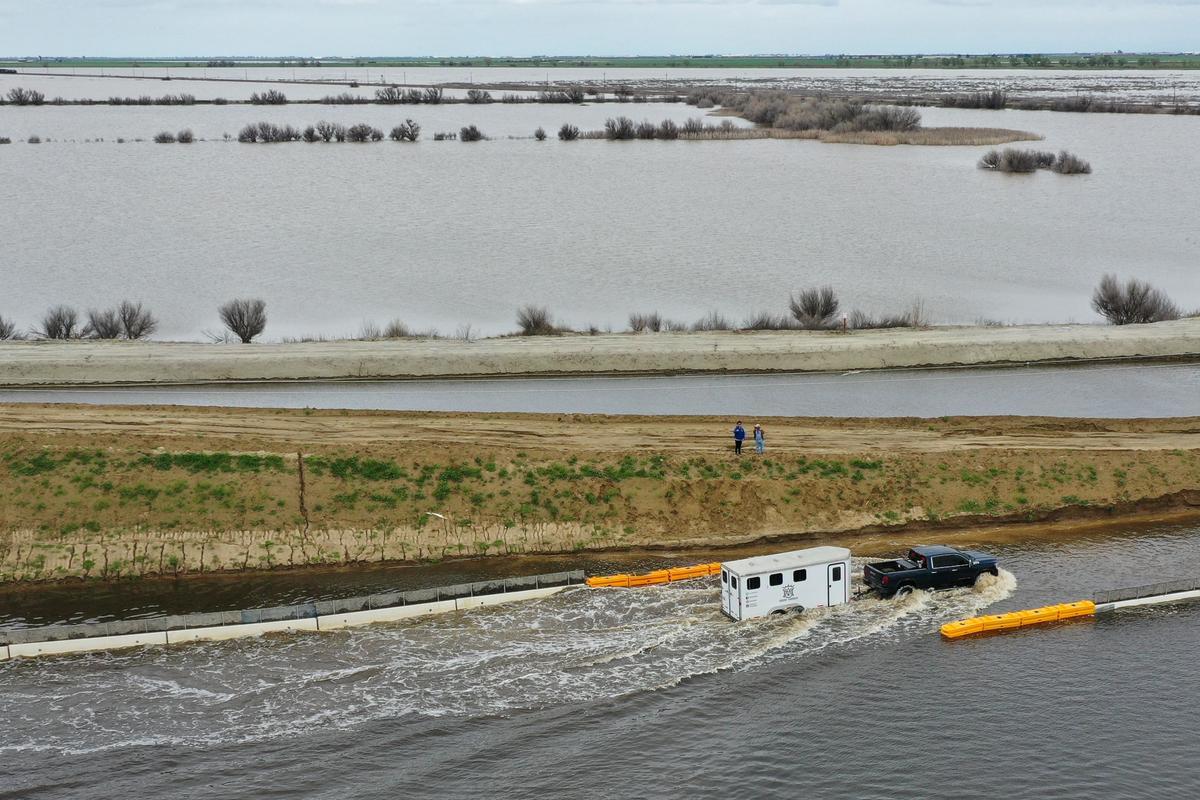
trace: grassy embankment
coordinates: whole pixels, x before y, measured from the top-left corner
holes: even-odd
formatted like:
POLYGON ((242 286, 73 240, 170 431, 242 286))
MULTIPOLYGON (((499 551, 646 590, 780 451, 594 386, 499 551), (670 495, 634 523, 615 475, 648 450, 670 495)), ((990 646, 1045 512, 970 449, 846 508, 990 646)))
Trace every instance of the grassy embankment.
POLYGON ((772 536, 863 530, 911 524, 939 526, 1047 519, 1067 507, 1083 515, 1116 506, 1127 512, 1150 505, 1200 504, 1200 427, 1195 420, 1110 422, 1004 418, 882 421, 765 420, 771 446, 766 456, 731 456, 722 419, 448 415, 210 409, 13 408, 0 421, 0 581, 105 578, 389 560, 434 560, 459 556, 642 547, 734 544, 772 536))

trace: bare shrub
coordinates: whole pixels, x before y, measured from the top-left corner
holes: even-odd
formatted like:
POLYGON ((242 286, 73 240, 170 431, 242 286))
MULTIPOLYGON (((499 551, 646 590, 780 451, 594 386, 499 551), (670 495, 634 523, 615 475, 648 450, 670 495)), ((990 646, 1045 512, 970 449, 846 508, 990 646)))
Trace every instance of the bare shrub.
POLYGON ((537 102, 542 103, 580 103, 584 102, 586 96, 584 90, 578 87, 570 87, 564 90, 544 91, 540 92, 537 98, 537 102))
POLYGON ((404 102, 404 93, 398 86, 390 86, 375 90, 375 97, 377 102, 385 104, 398 104, 404 102))
POLYGON ((194 135, 192 129, 182 129, 177 135, 177 142, 185 144, 190 144, 194 142, 194 135))
POLYGON ((176 143, 176 135, 167 131, 158 132, 153 138, 154 143, 176 143))
POLYGON ((552 316, 547 308, 543 306, 527 305, 518 310, 517 321, 520 335, 527 336, 553 335, 561 332, 554 324, 552 316))
POLYGON ((469 89, 466 94, 466 102, 469 104, 488 104, 493 102, 493 98, 489 91, 477 89, 469 89))
POLYGON ((1001 164, 1002 158, 1000 151, 996 150, 991 150, 984 154, 979 161, 978 165, 980 169, 997 170, 1001 164))
POLYGON ((15 87, 7 93, 8 102, 14 105, 22 106, 33 105, 42 105, 45 101, 45 95, 41 92, 35 90, 19 87, 15 87))
POLYGON ((1092 170, 1090 163, 1064 150, 1059 153, 1049 168, 1058 173, 1063 174, 1090 174, 1092 170))
POLYGON ((475 142, 483 140, 485 137, 482 131, 476 125, 472 124, 461 128, 459 134, 460 141, 469 142, 475 142))
POLYGON ((236 299, 223 304, 219 309, 219 315, 224 325, 244 343, 249 343, 265 329, 267 318, 265 301, 258 299, 236 299))
POLYGON ((768 311, 763 311, 747 317, 741 326, 743 330, 784 330, 792 327, 792 323, 785 314, 774 314, 768 311))
POLYGON ((636 333, 640 333, 648 331, 653 332, 660 332, 663 327, 663 318, 659 312, 650 312, 648 313, 631 313, 629 317, 629 326, 630 330, 636 333))
POLYGON ((682 133, 689 135, 694 135, 702 133, 705 129, 705 126, 702 120, 698 118, 689 118, 681 127, 682 133))
POLYGON ((421 129, 420 125, 411 119, 407 119, 403 124, 393 127, 389 135, 395 141, 402 142, 416 142, 419 138, 421 129))
POLYGON ((909 327, 920 328, 924 328, 929 327, 930 321, 924 299, 919 297, 912 301, 905 315, 908 321, 909 327))
POLYGON ((58 305, 47 310, 42 319, 40 329, 36 330, 37 335, 45 339, 64 340, 76 338, 80 335, 78 314, 75 309, 64 305, 58 305))
POLYGON ((540 142, 546 140, 547 134, 544 128, 539 126, 534 133, 534 139, 540 142))
POLYGON ((278 105, 287 104, 288 100, 285 94, 277 90, 272 89, 261 93, 256 92, 251 94, 250 99, 251 104, 262 105, 278 105))
POLYGON ((0 137, 0 144, 11 144, 12 142, 11 138, 9 137, 0 137))
POLYGON ((443 98, 443 90, 438 87, 426 88, 422 96, 422 102, 429 104, 438 104, 442 102, 443 98))
POLYGON ((668 119, 663 121, 657 128, 656 137, 663 140, 674 140, 679 138, 679 126, 673 121, 668 119))
POLYGON ((459 134, 452 132, 435 132, 433 137, 434 141, 450 141, 457 140, 459 134))
POLYGON ((250 143, 260 142, 265 143, 275 143, 300 140, 302 136, 301 132, 290 125, 279 126, 268 122, 260 122, 246 125, 240 130, 237 138, 239 142, 250 143))
POLYGON ((733 326, 728 319, 717 311, 713 310, 692 324, 692 330, 700 332, 707 331, 718 331, 731 330, 733 326))
POLYGON ((87 315, 87 320, 82 332, 82 337, 98 339, 116 339, 121 337, 122 331, 120 318, 115 308, 105 310, 88 310, 87 315))
POLYGON ((18 331, 15 323, 0 315, 0 340, 15 340, 23 338, 22 334, 18 331))
POLYGON ((1039 166, 1039 156, 1037 151, 1006 148, 1002 153, 999 171, 1013 173, 1033 173, 1039 166))
POLYGON ((131 340, 137 340, 150 336, 157 328, 159 324, 149 310, 144 308, 142 303, 125 300, 118 305, 116 312, 120 322, 121 331, 124 337, 131 340))
POLYGON ((577 126, 567 123, 561 126, 558 132, 558 138, 562 141, 573 141, 578 139, 580 134, 580 130, 577 126))
POLYGON ((1106 318, 1109 323, 1114 325, 1141 324, 1178 319, 1181 315, 1180 309, 1164 293, 1145 282, 1132 278, 1122 285, 1115 274, 1105 274, 1093 293, 1091 303, 1093 309, 1106 318))
POLYGON ((663 330, 667 332, 686 332, 690 329, 689 325, 685 322, 674 320, 664 320, 663 325, 663 330))
POLYGON ((831 286, 804 289, 789 298, 789 308, 792 316, 801 327, 807 329, 817 329, 827 327, 840 307, 836 294, 831 286))
POLYGON ((27 138, 27 143, 32 144, 40 144, 42 141, 41 137, 37 135, 32 135, 27 138))
POLYGON ((882 106, 866 108, 853 119, 841 122, 832 129, 836 132, 852 131, 909 131, 919 129, 921 122, 921 115, 915 108, 907 107, 882 106))
POLYGON ((329 142, 336 139, 340 141, 345 139, 345 127, 339 124, 325 121, 319 121, 315 127, 316 133, 323 142, 329 142))
POLYGON ((359 332, 358 339, 370 341, 373 340, 378 340, 382 338, 382 330, 377 324, 372 321, 364 321, 359 332))
POLYGON ((656 137, 657 131, 657 126, 648 120, 644 120, 636 125, 634 132, 635 138, 645 140, 652 140, 656 137))
POLYGON ((848 324, 851 329, 859 330, 909 327, 909 320, 907 314, 885 314, 878 317, 859 310, 853 310, 848 317, 848 324))
POLYGON ((302 140, 307 143, 314 143, 320 140, 319 134, 317 132, 315 127, 309 124, 303 131, 301 135, 302 140))
POLYGON ((1046 151, 1036 151, 1036 163, 1038 169, 1050 169, 1054 164, 1056 159, 1054 154, 1046 151))
POLYGON ((359 95, 355 95, 348 92, 344 92, 337 95, 327 95, 322 98, 321 103, 331 105, 339 105, 366 104, 371 101, 367 98, 359 95))
POLYGON ((398 318, 390 321, 384 328, 382 332, 382 337, 386 339, 394 339, 407 338, 413 335, 410 330, 407 324, 398 318))
POLYGON ((346 140, 350 142, 362 143, 372 141, 380 141, 383 137, 383 132, 365 123, 359 123, 346 128, 346 140))
POLYGON ((951 108, 973 108, 978 109, 1001 110, 1006 108, 1008 104, 1008 93, 999 89, 989 91, 984 91, 959 95, 949 95, 941 98, 941 106, 951 108))
POLYGON ((605 121, 605 138, 609 140, 631 140, 635 138, 636 134, 636 127, 633 121, 627 117, 622 116, 617 118, 610 118, 605 121))

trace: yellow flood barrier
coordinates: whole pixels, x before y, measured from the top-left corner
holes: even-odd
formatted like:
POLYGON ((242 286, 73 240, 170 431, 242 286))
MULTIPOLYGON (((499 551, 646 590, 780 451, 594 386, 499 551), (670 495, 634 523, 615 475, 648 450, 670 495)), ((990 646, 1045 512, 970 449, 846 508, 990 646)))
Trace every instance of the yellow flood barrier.
POLYGON ((604 587, 615 587, 632 588, 662 584, 705 577, 718 574, 721 568, 720 561, 698 565, 658 570, 643 574, 622 574, 587 578, 586 582, 589 587, 597 588, 604 587))
POLYGON ((985 632, 1007 630, 1054 622, 1069 619, 1095 615, 1095 603, 1089 599, 1039 608, 971 618, 943 624, 940 630, 942 637, 949 639, 954 639, 985 632))

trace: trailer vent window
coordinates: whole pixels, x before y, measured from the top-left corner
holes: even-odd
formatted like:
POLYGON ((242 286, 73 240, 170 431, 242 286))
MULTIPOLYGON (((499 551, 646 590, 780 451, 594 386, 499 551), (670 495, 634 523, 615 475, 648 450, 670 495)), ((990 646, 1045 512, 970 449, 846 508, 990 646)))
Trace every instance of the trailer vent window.
POLYGON ((769 576, 769 586, 777 586, 782 585, 783 581, 783 573, 774 573, 769 576))
POLYGON ((722 584, 727 583, 729 578, 727 571, 721 571, 721 580, 722 584))
POLYGON ((807 573, 806 569, 798 569, 793 572, 793 582, 801 582, 805 581, 807 577, 807 573))
POLYGON ((748 590, 756 590, 760 588, 761 582, 760 577, 757 576, 748 578, 746 582, 746 586, 748 590))
POLYGON ((738 577, 730 575, 730 584, 733 589, 738 589, 738 577))

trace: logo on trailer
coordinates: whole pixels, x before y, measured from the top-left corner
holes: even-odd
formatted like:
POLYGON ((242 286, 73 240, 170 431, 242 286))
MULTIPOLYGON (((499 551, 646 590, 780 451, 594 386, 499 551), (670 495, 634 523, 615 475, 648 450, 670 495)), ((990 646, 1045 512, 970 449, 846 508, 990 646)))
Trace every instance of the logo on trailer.
POLYGON ((794 599, 794 593, 795 587, 793 583, 783 587, 782 594, 782 599, 794 599))

